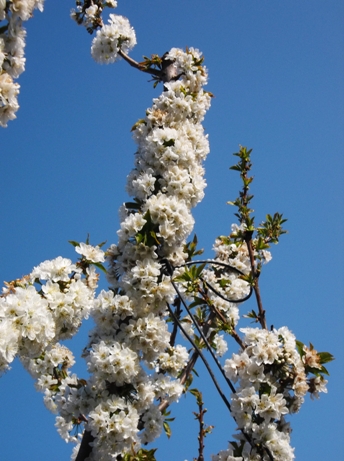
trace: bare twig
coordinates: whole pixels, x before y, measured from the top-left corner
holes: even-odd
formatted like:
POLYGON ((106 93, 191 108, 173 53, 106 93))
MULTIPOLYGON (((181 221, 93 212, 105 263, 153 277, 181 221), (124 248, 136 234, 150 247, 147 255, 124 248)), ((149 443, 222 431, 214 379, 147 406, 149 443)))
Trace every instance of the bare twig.
POLYGON ((204 401, 203 403, 202 393, 196 389, 192 390, 193 395, 195 395, 199 410, 199 413, 194 412, 195 417, 199 422, 199 433, 198 437, 199 447, 199 455, 196 461, 204 461, 204 439, 207 433, 210 432, 213 427, 211 426, 206 427, 204 421, 204 415, 207 410, 203 408, 204 401))

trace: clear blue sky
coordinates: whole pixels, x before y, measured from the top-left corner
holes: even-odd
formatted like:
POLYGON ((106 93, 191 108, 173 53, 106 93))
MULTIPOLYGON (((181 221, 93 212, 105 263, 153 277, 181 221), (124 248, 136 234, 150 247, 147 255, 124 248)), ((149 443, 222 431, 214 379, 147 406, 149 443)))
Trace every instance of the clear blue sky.
MULTIPOLYGON (((120 0, 117 13, 128 17, 136 30, 138 42, 131 55, 136 59, 155 53, 161 55, 172 47, 195 46, 203 51, 210 76, 208 88, 215 96, 204 124, 209 135, 211 152, 206 163, 207 179, 206 199, 195 210, 196 232, 207 257, 217 235, 228 233, 234 216, 226 201, 235 198, 239 187, 238 176, 227 168, 235 162, 231 155, 242 144, 253 148, 255 209, 258 223, 268 213, 283 212, 289 232, 273 250, 273 260, 266 266, 261 279, 263 300, 269 324, 277 326, 287 325, 302 342, 312 342, 317 350, 333 352, 337 360, 330 364, 329 393, 316 402, 307 401, 300 413, 292 417, 292 443, 296 448, 296 459, 301 461, 338 459, 343 450, 343 251, 344 60, 344 3, 340 0, 224 0, 208 1, 120 0)), ((75 257, 68 240, 84 241, 88 232, 92 243, 116 243, 119 205, 128 198, 124 191, 126 176, 132 168, 135 147, 129 130, 162 89, 153 90, 147 75, 141 74, 122 62, 107 66, 97 65, 90 57, 91 37, 68 17, 75 2, 46 0, 45 11, 28 22, 26 71, 20 78, 21 89, 19 117, 0 132, 1 209, 0 280, 11 280, 27 273, 41 261, 59 256, 75 257)), ((72 447, 60 439, 54 427, 54 417, 44 408, 41 395, 35 392, 32 381, 15 361, 11 371, 0 379, 1 410, 0 433, 2 461, 60 461, 69 459, 72 447)), ((191 412, 197 409, 184 400, 172 410, 177 419, 172 426, 174 435, 170 442, 163 435, 159 440, 158 460, 183 461, 197 456, 196 425, 191 412)), ((207 409, 206 423, 217 426, 206 441, 206 456, 225 448, 235 426, 221 407, 210 382, 206 382, 204 390, 207 409)), ((87 337, 86 325, 73 345, 77 360, 87 337)), ((254 306, 248 304, 242 307, 243 313, 254 306)))

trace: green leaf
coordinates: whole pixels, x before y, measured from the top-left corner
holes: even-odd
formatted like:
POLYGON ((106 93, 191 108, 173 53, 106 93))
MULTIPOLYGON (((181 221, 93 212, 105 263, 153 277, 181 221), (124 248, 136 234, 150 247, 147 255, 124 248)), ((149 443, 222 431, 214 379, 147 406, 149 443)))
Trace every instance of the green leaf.
POLYGON ((197 246, 198 242, 197 236, 195 233, 193 240, 185 245, 184 246, 184 250, 188 255, 188 261, 191 261, 194 256, 202 254, 204 250, 203 249, 197 250, 197 246))
POLYGON ((95 266, 106 274, 107 272, 106 268, 100 263, 98 262, 96 263, 90 263, 95 266))
POLYGON ((333 355, 327 352, 318 352, 318 356, 320 357, 320 363, 322 364, 330 362, 334 360, 335 359, 333 355))
POLYGON ((197 398, 200 396, 201 396, 201 392, 196 388, 192 388, 194 389, 189 389, 189 392, 197 398))
POLYGON ((225 288, 229 286, 229 284, 230 286, 232 282, 229 280, 225 279, 221 279, 218 281, 221 288, 225 288))
POLYGON ((327 369, 323 366, 322 366, 320 371, 322 372, 320 373, 327 374, 325 375, 329 376, 329 373, 327 369))
POLYGON ((299 353, 302 358, 305 354, 304 350, 303 349, 304 345, 305 344, 298 340, 296 340, 296 346, 299 353))
MULTIPOLYGON (((160 245, 160 242, 157 237, 156 232, 152 230, 151 232, 150 230, 150 235, 152 238, 155 244, 156 243, 158 245, 160 245)), ((154 246, 152 245, 147 245, 150 246, 154 246)))
POLYGON ((206 263, 204 263, 198 266, 196 266, 196 270, 195 273, 196 277, 194 278, 199 278, 201 273, 202 273, 202 272, 206 265, 206 263))
POLYGON ((166 434, 168 438, 170 438, 172 434, 171 428, 170 427, 168 423, 169 422, 164 421, 163 423, 163 427, 166 434))
POLYGON ((202 298, 196 297, 195 295, 194 300, 191 304, 190 302, 189 308, 191 309, 197 306, 206 304, 205 300, 202 298))
POLYGON ((309 367, 307 366, 305 367, 306 373, 311 373, 315 375, 316 376, 321 376, 323 374, 329 375, 329 373, 325 367, 323 366, 319 369, 320 368, 309 367))
POLYGON ((80 243, 76 241, 70 240, 67 242, 71 244, 75 247, 76 247, 80 245, 80 243))
POLYGON ((184 270, 186 271, 182 274, 174 278, 174 281, 181 282, 191 282, 192 280, 192 276, 188 270, 184 270))
POLYGON ((193 368, 192 371, 198 378, 199 376, 199 375, 196 370, 197 369, 193 368))
POLYGON ((253 310, 252 311, 245 315, 243 315, 243 317, 248 318, 250 318, 257 319, 258 317, 257 313, 253 310))

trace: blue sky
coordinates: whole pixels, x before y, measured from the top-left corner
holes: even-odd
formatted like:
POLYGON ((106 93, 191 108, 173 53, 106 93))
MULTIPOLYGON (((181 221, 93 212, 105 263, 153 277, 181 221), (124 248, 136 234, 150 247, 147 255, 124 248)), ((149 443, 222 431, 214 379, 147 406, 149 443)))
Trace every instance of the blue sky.
MULTIPOLYGON (((209 135, 211 151, 205 166, 208 185, 204 201, 195 209, 196 232, 207 257, 212 257, 211 247, 217 235, 229 233, 234 210, 225 203, 236 197, 240 184, 236 174, 227 168, 236 161, 232 156, 240 144, 253 148, 254 180, 252 187, 257 223, 268 213, 281 212, 289 219, 286 225, 289 232, 273 250, 273 258, 262 274, 261 287, 268 323, 278 327, 287 325, 302 342, 312 342, 317 350, 332 352, 337 360, 329 365, 328 394, 313 402, 308 399, 298 415, 292 417, 292 445, 296 447, 296 459, 301 461, 335 459, 342 450, 343 419, 343 234, 344 60, 344 4, 339 0, 226 0, 208 1, 120 0, 117 13, 128 17, 136 31, 138 44, 130 54, 139 61, 143 55, 162 54, 172 47, 193 46, 203 51, 210 78, 207 89, 216 95, 203 125, 209 135)), ((132 169, 135 146, 129 130, 162 89, 153 89, 147 78, 123 62, 101 67, 90 56, 91 37, 68 17, 73 0, 58 2, 47 0, 43 15, 38 12, 27 24, 26 71, 20 78, 21 91, 19 117, 0 132, 1 209, 0 280, 11 280, 30 272, 34 265, 59 255, 74 258, 74 252, 67 240, 84 241, 89 232, 92 243, 117 243, 118 207, 128 198, 124 190, 127 173, 132 169)), ((55 461, 68 460, 72 449, 56 434, 53 416, 44 408, 41 396, 35 392, 31 379, 15 361, 12 370, 0 379, 2 417, 0 423, 2 460, 55 461)), ((172 427, 174 434, 169 442, 163 435, 159 440, 158 460, 181 461, 197 457, 196 424, 191 413, 197 410, 190 398, 171 409, 177 418, 172 427)), ((223 409, 210 382, 198 386, 205 394, 206 423, 217 426, 206 442, 206 456, 225 448, 235 426, 223 409)), ((77 360, 88 335, 86 324, 72 345, 77 360)), ((241 307, 243 314, 254 307, 248 303, 241 307)), ((84 370, 82 362, 76 370, 84 370)), ((205 374, 199 365, 199 375, 205 374)))

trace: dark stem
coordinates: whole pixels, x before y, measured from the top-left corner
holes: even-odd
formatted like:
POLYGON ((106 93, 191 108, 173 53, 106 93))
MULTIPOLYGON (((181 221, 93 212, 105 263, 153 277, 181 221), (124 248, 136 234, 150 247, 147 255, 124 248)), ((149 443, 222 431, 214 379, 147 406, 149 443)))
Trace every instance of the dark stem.
POLYGON ((85 461, 90 455, 92 451, 93 446, 90 446, 90 443, 94 441, 94 437, 92 435, 90 431, 86 430, 85 429, 82 439, 78 454, 75 461, 85 461))
POLYGON ((179 327, 187 339, 201 358, 211 378, 221 398, 230 412, 231 410, 230 404, 225 395, 220 387, 210 366, 208 362, 201 351, 192 339, 186 332, 180 321, 180 320, 175 317, 173 312, 170 308, 168 305, 168 308, 171 315, 178 324, 179 327))
MULTIPOLYGON (((183 299, 175 283, 171 278, 171 282, 183 305, 187 311, 202 339, 212 357, 221 373, 231 390, 234 394, 236 392, 234 387, 230 380, 226 376, 223 369, 206 337, 203 330, 199 325, 195 318, 183 299)), ((215 314, 216 313, 212 312, 209 317, 208 321, 210 322, 215 318, 215 314)), ((209 373, 210 373, 207 365, 206 365, 209 373)), ((188 336, 187 337, 190 342, 191 342, 188 336)), ((201 357, 203 361, 206 360, 201 357)), ((183 330, 181 331, 185 334, 183 330)), ((180 327, 180 322, 179 325, 180 327)), ((215 382, 214 383, 216 386, 215 382)))
MULTIPOLYGON (((178 324, 179 327, 187 339, 191 344, 195 350, 195 351, 192 357, 195 362, 199 356, 202 360, 221 398, 225 404, 230 413, 232 417, 230 404, 226 397, 222 391, 208 363, 203 354, 200 350, 196 345, 190 336, 185 331, 180 320, 174 317, 174 314, 169 305, 167 305, 169 311, 171 315, 178 324), (197 351, 197 356, 195 355, 197 351)), ((241 432, 251 446, 254 448, 255 444, 251 438, 244 430, 240 428, 241 432)), ((159 406, 160 411, 162 411, 169 406, 169 402, 162 402, 159 406)), ((270 461, 274 461, 272 456, 268 448, 264 446, 263 448, 269 456, 270 461)), ((230 386, 235 394, 235 389, 226 376, 224 375, 226 381, 230 386)), ((191 373, 193 367, 189 366, 191 360, 188 365, 188 367, 191 373)), ((182 301, 185 307, 183 300, 182 301)))
MULTIPOLYGON (((209 308, 221 322, 225 325, 229 325, 231 328, 230 334, 240 346, 243 351, 246 347, 242 341, 242 340, 235 330, 234 327, 231 326, 227 320, 219 310, 212 304, 207 295, 204 291, 199 289, 199 291, 209 308)), ((207 286, 209 286, 209 284, 200 276, 200 280, 207 286)), ((215 292, 214 288, 212 290, 215 292)))
POLYGON ((199 445, 199 455, 197 461, 204 461, 204 453, 203 455, 204 449, 204 438, 205 434, 204 423, 203 417, 206 411, 203 407, 203 401, 204 400, 200 399, 199 404, 199 413, 195 415, 199 422, 199 433, 198 437, 199 445))
POLYGON ((259 284, 259 274, 256 273, 255 267, 254 252, 253 254, 252 242, 251 238, 250 238, 246 240, 250 261, 251 267, 251 272, 254 280, 254 284, 253 288, 255 295, 258 307, 259 312, 258 317, 258 319, 263 329, 267 329, 267 327, 265 315, 265 311, 263 307, 260 291, 259 284))
MULTIPOLYGON (((170 344, 172 348, 174 346, 178 330, 178 324, 175 322, 173 322, 173 327, 172 332, 170 338, 170 344)), ((176 298, 173 304, 175 306, 175 310, 174 313, 175 317, 179 319, 182 310, 181 309, 181 303, 179 298, 176 298)))

